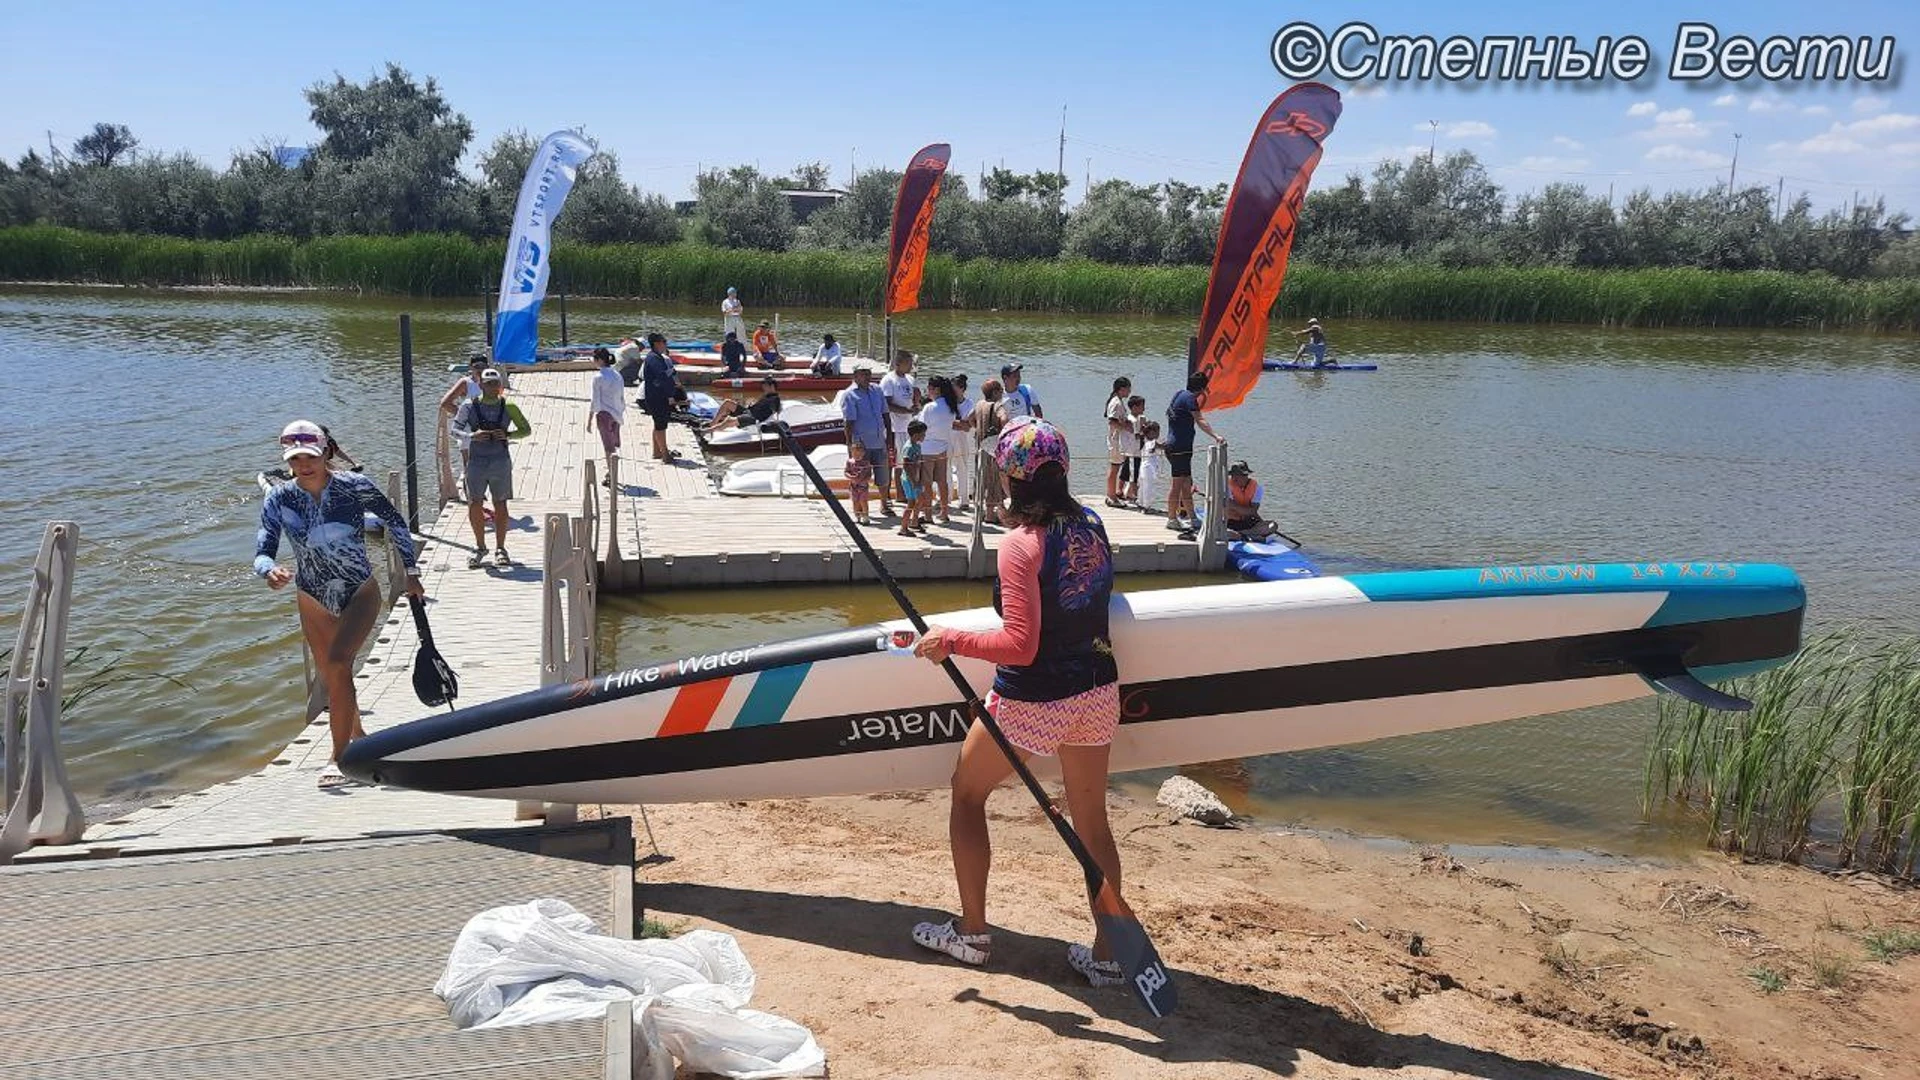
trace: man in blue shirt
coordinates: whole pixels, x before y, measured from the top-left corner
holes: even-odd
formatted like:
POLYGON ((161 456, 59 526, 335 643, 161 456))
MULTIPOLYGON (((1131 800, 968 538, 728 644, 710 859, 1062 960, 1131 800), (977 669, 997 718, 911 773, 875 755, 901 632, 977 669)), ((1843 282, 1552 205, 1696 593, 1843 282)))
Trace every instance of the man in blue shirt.
POLYGON ((1167 504, 1167 529, 1184 532, 1195 528, 1193 508, 1192 463, 1196 429, 1204 431, 1216 442, 1222 441, 1203 418, 1198 396, 1206 391, 1210 378, 1203 372, 1195 372, 1188 377, 1186 389, 1175 394, 1167 410, 1166 456, 1171 476, 1167 504))
MULTIPOLYGON (((835 403, 841 412, 850 459, 854 456, 854 447, 864 448, 866 460, 878 485, 884 515, 892 516, 887 441, 887 401, 882 391, 872 383, 872 373, 866 366, 855 366, 852 377, 854 383, 838 393, 835 403)), ((858 508, 863 517, 866 509, 863 505, 858 508)))

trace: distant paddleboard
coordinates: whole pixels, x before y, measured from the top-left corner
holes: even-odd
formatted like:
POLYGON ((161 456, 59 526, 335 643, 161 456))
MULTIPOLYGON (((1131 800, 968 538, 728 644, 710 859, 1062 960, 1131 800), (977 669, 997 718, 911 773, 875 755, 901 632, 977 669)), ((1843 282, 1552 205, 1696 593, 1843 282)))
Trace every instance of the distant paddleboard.
MULTIPOLYGON (((1112 768, 1121 771, 1356 743, 1623 701, 1664 689, 1727 707, 1701 680, 1727 678, 1782 664, 1798 651, 1805 592, 1792 570, 1768 564, 1666 563, 1509 566, 1311 578, 1120 594, 1112 599, 1111 638, 1122 677, 1123 723, 1113 745, 1112 768)), ((663 661, 501 699, 377 732, 348 745, 342 767, 356 778, 420 790, 569 803, 648 803, 858 794, 946 785, 970 719, 941 669, 909 655, 914 631, 902 621, 663 661)), ((931 616, 935 625, 974 629, 997 625, 991 608, 931 616)), ((960 660, 976 687, 990 684, 992 665, 960 660)))
POLYGON ((1378 371, 1378 365, 1371 363, 1328 363, 1320 366, 1308 361, 1300 361, 1268 359, 1262 363, 1263 370, 1274 371, 1378 371))

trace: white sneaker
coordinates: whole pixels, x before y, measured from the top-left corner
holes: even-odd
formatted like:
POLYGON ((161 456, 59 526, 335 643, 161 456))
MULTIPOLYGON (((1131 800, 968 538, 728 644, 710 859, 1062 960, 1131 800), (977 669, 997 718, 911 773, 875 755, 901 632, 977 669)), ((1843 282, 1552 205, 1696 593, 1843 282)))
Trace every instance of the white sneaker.
POLYGON ((958 930, 954 919, 943 923, 921 922, 913 928, 912 935, 915 942, 925 947, 945 954, 964 963, 977 966, 985 964, 990 954, 991 946, 991 934, 962 934, 958 930))
POLYGON ((1092 987, 1101 987, 1120 985, 1126 982, 1118 961, 1095 959, 1089 946, 1076 943, 1069 946, 1067 952, 1069 965, 1086 978, 1092 987))

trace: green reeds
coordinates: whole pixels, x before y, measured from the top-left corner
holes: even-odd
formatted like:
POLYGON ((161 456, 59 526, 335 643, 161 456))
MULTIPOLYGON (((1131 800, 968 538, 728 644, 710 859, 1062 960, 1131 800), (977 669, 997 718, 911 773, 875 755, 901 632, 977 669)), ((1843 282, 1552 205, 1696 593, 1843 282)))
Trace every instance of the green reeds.
POLYGON ((1754 856, 1800 860, 1813 838, 1816 815, 1837 808, 1841 819, 1838 862, 1912 875, 1920 846, 1920 638, 1867 646, 1854 634, 1835 632, 1812 640, 1792 662, 1736 684, 1734 692, 1755 701, 1751 712, 1720 712, 1662 695, 1653 747, 1647 759, 1644 799, 1649 810, 1669 798, 1699 811, 1716 846, 1754 856))
MULTIPOLYGON (((1278 309, 1290 316, 1649 326, 1819 327, 1890 331, 1920 331, 1920 278, 1845 281, 1818 273, 1718 272, 1684 269, 1445 268, 1412 264, 1336 269, 1295 262, 1290 268, 1278 309)), ((504 257, 504 243, 438 233, 395 237, 331 237, 302 241, 266 236, 219 241, 97 234, 47 225, 0 229, 0 280, 326 288, 424 296, 469 296, 492 289, 504 257)), ((885 255, 874 251, 811 250, 767 252, 701 246, 582 245, 562 243, 555 250, 552 290, 580 295, 708 302, 731 284, 766 304, 872 309, 877 305, 885 255)), ((926 264, 921 300, 925 307, 1194 316, 1208 287, 1205 266, 1135 267, 1068 259, 1013 262, 979 258, 963 262, 935 253, 926 264)))

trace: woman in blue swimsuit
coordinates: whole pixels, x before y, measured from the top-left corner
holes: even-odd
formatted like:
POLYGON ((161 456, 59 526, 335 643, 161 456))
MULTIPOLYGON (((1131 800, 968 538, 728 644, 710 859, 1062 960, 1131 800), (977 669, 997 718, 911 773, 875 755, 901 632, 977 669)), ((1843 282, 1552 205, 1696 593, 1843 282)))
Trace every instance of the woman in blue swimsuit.
POLYGON ((364 514, 371 512, 383 521, 408 570, 407 593, 424 596, 415 562, 417 553, 405 519, 371 481, 357 474, 333 472, 328 466, 329 437, 319 425, 298 420, 285 427, 279 440, 294 481, 274 488, 263 500, 253 569, 274 590, 294 581, 303 633, 328 692, 332 761, 319 777, 320 787, 331 787, 348 782, 336 764, 349 741, 363 735, 352 671, 355 656, 381 614, 381 598, 362 535, 364 514), (293 543, 295 570, 275 565, 282 534, 293 543))

